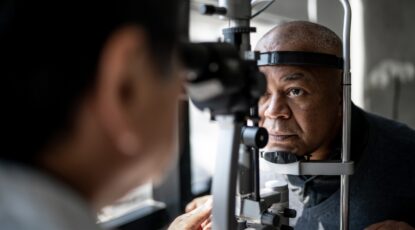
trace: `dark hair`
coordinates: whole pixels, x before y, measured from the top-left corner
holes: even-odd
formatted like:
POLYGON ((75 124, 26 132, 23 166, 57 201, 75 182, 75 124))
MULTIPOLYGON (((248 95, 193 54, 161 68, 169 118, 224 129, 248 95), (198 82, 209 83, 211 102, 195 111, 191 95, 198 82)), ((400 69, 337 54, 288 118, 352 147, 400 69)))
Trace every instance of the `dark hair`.
POLYGON ((2 124, 3 142, 1 147, 0 158, 31 164, 46 145, 54 138, 68 130, 79 102, 88 90, 94 86, 96 69, 99 56, 104 44, 110 35, 117 29, 125 25, 139 25, 147 31, 150 49, 160 69, 169 62, 171 51, 176 42, 178 25, 177 15, 178 1, 172 1, 152 0, 148 1, 134 0, 99 1, 93 0, 7 0, 0 3, 0 76, 2 88, 2 111, 3 115, 2 124))

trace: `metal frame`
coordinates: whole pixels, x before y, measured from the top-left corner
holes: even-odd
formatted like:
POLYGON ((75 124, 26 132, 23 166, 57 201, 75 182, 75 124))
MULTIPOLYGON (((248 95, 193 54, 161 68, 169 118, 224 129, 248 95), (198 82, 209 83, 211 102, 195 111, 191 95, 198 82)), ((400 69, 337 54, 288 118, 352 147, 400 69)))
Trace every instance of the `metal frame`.
MULTIPOLYGON (((344 61, 343 80, 343 114, 342 147, 342 162, 346 163, 350 161, 350 151, 351 117, 351 84, 350 61, 350 40, 351 18, 351 8, 348 0, 340 0, 344 10, 343 37, 343 57, 344 61)), ((340 204, 340 211, 341 215, 340 220, 340 229, 345 230, 349 229, 349 175, 341 175, 341 182, 340 195, 341 199, 340 204)))
POLYGON ((266 161, 263 162, 271 169, 273 169, 273 172, 276 172, 280 174, 295 175, 352 175, 354 172, 354 163, 349 161, 350 162, 340 162, 318 161, 300 161, 291 163, 283 164, 276 164, 266 161))
POLYGON ((230 115, 216 116, 220 129, 219 134, 218 151, 216 156, 216 160, 212 192, 214 197, 212 214, 213 216, 213 225, 212 229, 220 230, 224 229, 228 230, 232 230, 236 229, 235 207, 236 203, 235 201, 236 187, 239 147, 241 140, 240 136, 243 124, 242 122, 237 122, 234 116, 230 115))

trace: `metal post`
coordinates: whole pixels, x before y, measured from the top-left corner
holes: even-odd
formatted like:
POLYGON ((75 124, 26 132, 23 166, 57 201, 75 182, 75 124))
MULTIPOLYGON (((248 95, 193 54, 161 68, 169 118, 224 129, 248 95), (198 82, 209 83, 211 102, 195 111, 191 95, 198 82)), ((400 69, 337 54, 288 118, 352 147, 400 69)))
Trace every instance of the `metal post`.
MULTIPOLYGON (((343 117, 342 140, 342 162, 344 163, 350 161, 350 141, 351 107, 351 85, 350 62, 350 38, 351 16, 351 10, 350 5, 348 0, 340 0, 344 9, 343 39, 343 57, 344 61, 343 80, 343 117)), ((340 230, 349 230, 349 175, 341 175, 341 194, 340 211, 341 215, 340 220, 340 230)))
POLYGON ((222 116, 216 116, 220 129, 219 134, 218 152, 217 150, 215 169, 212 189, 214 198, 213 203, 213 208, 212 212, 213 216, 213 230, 232 230, 236 229, 235 206, 236 186, 237 170, 235 170, 238 166, 239 145, 241 140, 240 137, 243 123, 236 121, 234 116, 230 115, 224 115, 222 116))
MULTIPOLYGON (((226 16, 229 20, 231 27, 241 27, 248 28, 250 27, 251 11, 251 0, 219 0, 219 6, 225 7, 227 10, 227 14, 226 16)), ((245 52, 251 50, 250 41, 250 32, 246 31, 247 32, 241 33, 241 42, 240 47, 238 47, 240 53, 243 58, 245 52)))

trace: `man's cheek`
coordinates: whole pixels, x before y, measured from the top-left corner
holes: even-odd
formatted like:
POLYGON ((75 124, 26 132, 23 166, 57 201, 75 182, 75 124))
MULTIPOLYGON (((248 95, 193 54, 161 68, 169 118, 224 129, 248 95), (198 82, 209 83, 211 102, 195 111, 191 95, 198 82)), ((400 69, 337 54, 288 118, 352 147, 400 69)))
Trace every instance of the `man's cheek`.
POLYGON ((308 99, 298 100, 292 100, 288 102, 288 105, 293 113, 299 115, 304 115, 310 113, 315 113, 312 111, 317 110, 321 109, 320 108, 319 104, 315 102, 312 98, 306 98, 308 99))
POLYGON ((264 117, 260 116, 260 118, 259 122, 258 122, 260 127, 263 127, 264 121, 264 117))
POLYGON ((259 104, 258 107, 258 114, 260 119, 259 121, 259 125, 262 126, 263 126, 263 125, 265 118, 264 114, 266 109, 266 106, 263 104, 259 104))

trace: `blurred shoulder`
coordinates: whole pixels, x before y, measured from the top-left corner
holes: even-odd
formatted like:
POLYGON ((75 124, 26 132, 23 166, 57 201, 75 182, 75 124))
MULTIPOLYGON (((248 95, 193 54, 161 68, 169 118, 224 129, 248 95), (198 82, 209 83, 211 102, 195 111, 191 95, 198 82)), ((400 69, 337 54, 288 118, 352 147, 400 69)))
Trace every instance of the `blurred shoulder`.
POLYGON ((0 223, 1 229, 9 230, 31 229, 35 230, 46 229, 66 230, 73 229, 86 229, 97 230, 99 229, 95 222, 95 216, 82 199, 74 192, 69 188, 63 184, 46 175, 35 170, 8 162, 4 162, 0 160, 0 223))

